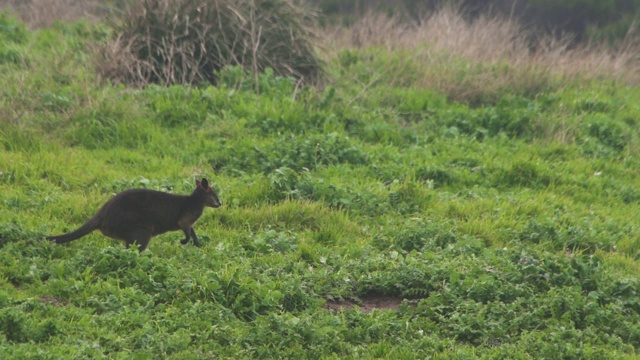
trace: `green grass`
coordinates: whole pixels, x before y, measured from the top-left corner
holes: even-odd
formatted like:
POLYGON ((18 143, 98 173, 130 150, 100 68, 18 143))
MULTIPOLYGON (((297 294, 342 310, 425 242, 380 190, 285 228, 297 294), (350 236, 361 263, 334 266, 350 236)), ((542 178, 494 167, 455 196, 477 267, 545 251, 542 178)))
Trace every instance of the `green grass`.
MULTIPOLYGON (((153 87, 138 89, 110 86, 93 79, 88 46, 103 37, 101 30, 82 24, 59 24, 50 29, 23 32, 14 20, 2 16, 0 32, 15 31, 0 39, 0 308, 0 358, 440 358, 632 358, 640 353, 640 265, 640 231, 636 214, 640 197, 637 122, 640 118, 639 89, 606 82, 574 82, 536 94, 503 94, 498 100, 471 105, 449 101, 442 93, 380 79, 363 90, 353 79, 366 79, 376 68, 356 67, 338 77, 325 89, 296 89, 293 82, 269 74, 261 75, 259 89, 238 85, 239 69, 227 69, 220 88, 153 87), (170 233, 154 238, 142 255, 96 233, 64 246, 46 242, 44 235, 76 229, 114 194, 128 188, 143 187, 184 194, 192 190, 194 176, 211 178, 224 204, 220 209, 207 209, 196 226, 203 248, 179 245, 180 233, 170 233), (379 294, 409 299, 396 310, 334 312, 324 308, 326 299, 358 301, 379 294), (14 61, 16 53, 29 61, 14 61)), ((402 55, 390 54, 375 61, 381 65, 402 55)))

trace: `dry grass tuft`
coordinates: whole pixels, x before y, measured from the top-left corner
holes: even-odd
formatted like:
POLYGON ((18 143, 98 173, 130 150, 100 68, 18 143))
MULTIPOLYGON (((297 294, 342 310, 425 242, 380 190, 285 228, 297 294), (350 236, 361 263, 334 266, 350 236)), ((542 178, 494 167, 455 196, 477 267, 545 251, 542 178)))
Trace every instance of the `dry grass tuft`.
POLYGON ((74 21, 84 19, 92 22, 99 20, 99 15, 102 10, 104 1, 96 0, 0 0, 0 9, 7 8, 12 9, 17 12, 25 23, 30 28, 44 28, 50 26, 56 21, 74 21))
POLYGON ((316 54, 313 42, 315 38, 308 21, 314 16, 287 0, 142 0, 129 7, 115 27, 116 38, 100 50, 96 68, 103 76, 116 82, 138 85, 153 83, 165 85, 215 83, 217 72, 227 66, 238 65, 255 73, 271 68, 277 75, 290 76, 302 81, 313 82, 322 76, 322 64, 316 54))
POLYGON ((570 38, 556 39, 550 37, 536 38, 516 21, 484 14, 473 21, 468 21, 460 10, 446 6, 416 23, 411 23, 379 13, 370 13, 357 20, 351 27, 337 27, 325 30, 325 46, 333 51, 333 57, 342 50, 354 48, 377 48, 389 51, 410 53, 414 61, 418 62, 420 71, 414 74, 414 85, 434 88, 447 94, 451 99, 475 104, 499 99, 504 92, 525 95, 534 95, 552 86, 580 79, 606 79, 635 85, 640 83, 639 46, 619 46, 617 50, 600 46, 589 45, 573 46, 570 38))

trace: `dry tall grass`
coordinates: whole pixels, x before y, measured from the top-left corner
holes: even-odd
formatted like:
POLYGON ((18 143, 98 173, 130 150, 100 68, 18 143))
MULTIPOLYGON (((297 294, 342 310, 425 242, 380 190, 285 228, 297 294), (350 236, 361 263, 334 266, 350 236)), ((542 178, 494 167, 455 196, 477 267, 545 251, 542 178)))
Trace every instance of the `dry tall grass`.
POLYGON ((277 75, 294 77, 302 82, 312 82, 322 77, 322 64, 317 56, 313 45, 314 35, 309 24, 314 16, 289 0, 143 0, 133 4, 118 18, 115 27, 116 38, 101 49, 96 65, 98 72, 111 81, 137 85, 156 83, 166 85, 216 83, 217 77, 216 72, 229 65, 239 65, 256 74, 269 68, 277 75))
MULTIPOLYGON (((585 44, 575 47, 570 38, 559 39, 548 36, 536 38, 530 30, 522 27, 517 21, 486 15, 469 22, 461 10, 450 6, 446 6, 414 23, 380 13, 371 12, 359 18, 350 27, 338 26, 320 30, 323 46, 328 58, 335 58, 341 50, 359 48, 379 49, 382 57, 384 51, 400 54, 404 60, 382 70, 386 73, 375 78, 432 88, 446 93, 451 99, 474 103, 498 99, 506 91, 518 94, 529 95, 579 79, 606 79, 633 85, 640 84, 640 45, 632 42, 622 43, 613 50, 604 46, 585 44)), ((99 21, 108 6, 120 5, 137 0, 0 0, 0 8, 10 7, 19 12, 30 27, 45 27, 57 20, 68 21, 84 18, 99 21)), ((133 57, 136 38, 118 39, 107 48, 102 49, 104 58, 112 60, 101 63, 98 70, 108 77, 123 70, 120 66, 127 63, 131 67, 123 73, 137 73, 148 64, 133 57)), ((250 56, 256 45, 264 46, 266 38, 256 37, 255 29, 248 28, 245 32, 250 56)), ((271 67, 280 64, 277 58, 271 67)), ((248 67, 257 67, 255 62, 248 67)), ((363 84, 364 92, 368 84, 363 84)))
POLYGON ((105 1, 95 0, 0 0, 0 9, 8 8, 17 12, 28 27, 33 28, 41 28, 48 27, 56 21, 76 21, 80 19, 85 19, 91 21, 97 21, 99 18, 98 14, 101 12, 105 1))
POLYGON ((570 38, 535 37, 515 20, 483 15, 473 21, 466 20, 461 10, 450 7, 444 7, 429 16, 425 16, 419 23, 410 23, 378 13, 370 13, 357 20, 351 27, 339 26, 325 30, 325 46, 334 57, 341 50, 355 48, 375 48, 407 53, 420 65, 420 72, 414 74, 414 85, 434 88, 446 92, 451 99, 473 103, 491 100, 505 91, 528 95, 535 94, 550 87, 580 79, 607 79, 634 85, 640 84, 640 47, 630 44, 619 46, 617 50, 593 45, 572 46, 570 38))

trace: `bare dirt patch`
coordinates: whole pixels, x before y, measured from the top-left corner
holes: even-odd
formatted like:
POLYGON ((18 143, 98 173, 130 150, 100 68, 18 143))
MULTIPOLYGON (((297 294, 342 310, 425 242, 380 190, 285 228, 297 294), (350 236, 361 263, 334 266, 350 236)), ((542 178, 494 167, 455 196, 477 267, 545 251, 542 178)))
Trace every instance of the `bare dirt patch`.
POLYGON ((359 301, 341 300, 342 301, 334 300, 328 300, 324 308, 337 312, 357 308, 361 311, 367 313, 375 309, 380 310, 397 310, 403 301, 407 300, 411 306, 415 305, 416 300, 411 300, 396 296, 384 295, 378 296, 371 296, 363 298, 359 301))
POLYGON ((49 303, 53 305, 54 306, 60 306, 64 305, 63 301, 59 299, 49 296, 43 296, 39 299, 44 303, 49 303))

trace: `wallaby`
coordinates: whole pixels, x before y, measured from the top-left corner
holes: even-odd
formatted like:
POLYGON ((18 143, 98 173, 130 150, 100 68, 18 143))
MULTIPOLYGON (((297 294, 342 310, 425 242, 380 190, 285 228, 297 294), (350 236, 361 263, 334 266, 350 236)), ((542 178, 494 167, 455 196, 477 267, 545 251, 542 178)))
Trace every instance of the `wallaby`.
POLYGON ((214 189, 210 187, 207 179, 203 177, 202 181, 196 180, 196 188, 190 195, 186 196, 145 189, 130 189, 117 194, 103 205, 96 214, 77 230, 66 234, 45 237, 59 244, 69 242, 80 238, 97 229, 105 236, 124 241, 128 249, 131 244, 136 244, 141 252, 146 249, 152 237, 170 231, 182 230, 186 236, 180 243, 187 244, 192 237, 195 246, 201 246, 197 236, 192 226, 202 214, 205 206, 216 208, 221 206, 221 202, 218 198, 214 189))

